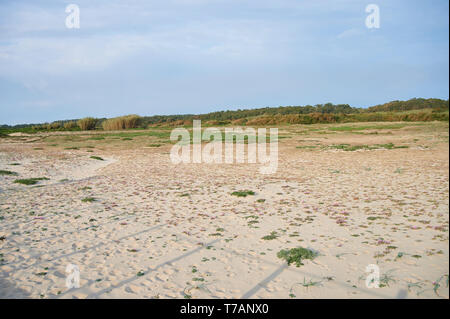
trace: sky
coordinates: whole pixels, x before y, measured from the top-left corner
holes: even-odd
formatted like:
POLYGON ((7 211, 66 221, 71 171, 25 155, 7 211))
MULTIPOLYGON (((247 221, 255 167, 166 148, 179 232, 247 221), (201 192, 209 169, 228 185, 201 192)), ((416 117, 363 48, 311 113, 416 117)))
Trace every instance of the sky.
POLYGON ((349 104, 356 107, 366 107, 394 100, 404 100, 416 97, 449 99, 449 0, 333 0, 131 0, 127 1, 107 0, 33 1, 17 0, 0 0, 0 124, 38 123, 85 117, 110 117, 128 114, 151 115, 204 113, 213 111, 287 105, 312 105, 330 102, 349 104), (76 4, 80 11, 80 28, 66 28, 66 6, 76 4), (379 28, 366 28, 366 6, 375 3, 379 9, 379 28))

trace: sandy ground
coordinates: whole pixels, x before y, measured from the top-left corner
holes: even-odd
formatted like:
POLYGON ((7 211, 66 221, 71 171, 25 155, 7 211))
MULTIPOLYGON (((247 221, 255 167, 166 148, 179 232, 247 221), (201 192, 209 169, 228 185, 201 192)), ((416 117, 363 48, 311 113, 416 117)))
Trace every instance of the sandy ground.
POLYGON ((0 298, 448 298, 449 250, 449 157, 448 123, 414 123, 389 127, 382 123, 371 123, 360 130, 333 130, 330 125, 280 127, 279 166, 276 175, 260 175, 259 164, 171 164, 169 156, 171 145, 157 137, 140 135, 127 139, 110 136, 96 140, 89 137, 91 133, 61 134, 27 137, 22 136, 0 139, 0 169, 16 172, 18 176, 0 175, 0 298), (320 254, 313 260, 305 260, 303 266, 288 265, 276 256, 279 251, 297 247, 309 248, 320 254), (353 145, 370 145, 390 143, 408 148, 345 151, 332 146, 343 143, 353 145), (66 288, 66 267, 70 263, 80 268, 80 288, 66 288), (380 288, 366 288, 366 266, 376 264, 380 270, 380 288), (17 178, 48 177, 32 187, 14 183, 17 178), (245 197, 231 196, 232 191, 251 190, 256 194, 245 197), (93 155, 102 156, 103 161, 89 158, 93 155), (96 200, 89 202, 81 201, 89 196, 96 200), (160 147, 148 147, 155 142, 161 143, 160 147), (272 234, 271 240, 262 238, 272 234))

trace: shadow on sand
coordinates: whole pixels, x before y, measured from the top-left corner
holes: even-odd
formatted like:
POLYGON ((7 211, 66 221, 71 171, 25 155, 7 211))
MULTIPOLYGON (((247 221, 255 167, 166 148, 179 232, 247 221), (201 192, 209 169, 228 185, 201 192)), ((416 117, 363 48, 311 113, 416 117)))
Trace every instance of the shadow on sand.
POLYGON ((14 282, 5 278, 0 276, 0 299, 20 299, 31 298, 29 293, 25 290, 16 286, 14 282))

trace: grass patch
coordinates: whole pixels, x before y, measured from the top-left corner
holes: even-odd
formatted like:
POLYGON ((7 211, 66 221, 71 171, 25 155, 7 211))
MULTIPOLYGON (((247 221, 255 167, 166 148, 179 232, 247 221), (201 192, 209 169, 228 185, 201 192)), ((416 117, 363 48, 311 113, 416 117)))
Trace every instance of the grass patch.
POLYGON ((18 173, 6 170, 0 170, 0 175, 16 176, 18 175, 18 173))
POLYGON ((85 198, 84 198, 80 201, 85 202, 93 202, 97 200, 93 197, 87 197, 85 198))
POLYGON ((313 260, 318 254, 312 250, 300 247, 298 248, 294 248, 290 249, 282 250, 277 253, 277 257, 284 260, 290 265, 293 263, 295 263, 297 267, 304 265, 302 261, 306 259, 313 260))
POLYGON ((409 146, 405 145, 396 146, 392 143, 389 143, 385 144, 365 145, 354 145, 346 144, 330 145, 325 148, 347 151, 367 150, 384 149, 389 149, 387 150, 396 149, 400 149, 409 148, 409 146))
POLYGON ((90 156, 91 159, 94 159, 103 161, 104 159, 98 156, 90 156))
POLYGON ((249 195, 255 195, 255 192, 248 190, 243 190, 241 191, 236 191, 232 193, 231 194, 231 195, 239 197, 245 197, 249 195))
POLYGON ((377 125, 357 126, 347 126, 329 127, 328 130, 333 131, 342 131, 346 132, 357 131, 368 130, 372 129, 376 130, 389 129, 398 129, 402 128, 406 126, 405 124, 390 124, 386 125, 377 125))
POLYGON ((382 275, 379 280, 379 287, 382 288, 387 286, 388 288, 390 282, 394 282, 395 283, 396 281, 392 275, 389 273, 392 271, 388 271, 388 272, 382 275))
POLYGON ((295 148, 300 149, 313 149, 317 148, 317 146, 307 145, 305 146, 298 146, 295 148))
POLYGON ((35 178, 21 179, 17 179, 13 182, 16 183, 27 185, 33 185, 37 183, 42 180, 48 180, 50 179, 45 177, 41 177, 39 178, 35 178))
POLYGON ((40 273, 36 273, 35 275, 39 276, 43 276, 47 275, 47 272, 38 272, 40 273))
POLYGON ((278 234, 274 231, 273 231, 269 234, 271 235, 267 235, 261 238, 261 239, 266 240, 273 240, 277 238, 278 238, 278 234))
POLYGON ((386 144, 376 144, 377 147, 387 149, 396 149, 405 148, 409 148, 409 146, 405 145, 396 146, 392 143, 388 143, 386 144))
POLYGON ((208 236, 223 236, 222 233, 218 232, 217 233, 213 233, 208 236))
POLYGON ((305 277, 302 283, 300 283, 303 287, 307 288, 310 287, 317 286, 321 285, 321 281, 312 281, 311 279, 308 281, 307 282, 305 277))

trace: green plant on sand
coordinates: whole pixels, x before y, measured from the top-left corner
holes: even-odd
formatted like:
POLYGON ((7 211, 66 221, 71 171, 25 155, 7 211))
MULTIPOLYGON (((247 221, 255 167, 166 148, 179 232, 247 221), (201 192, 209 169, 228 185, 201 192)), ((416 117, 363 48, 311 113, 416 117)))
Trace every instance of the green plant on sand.
POLYGON ((301 262, 306 259, 312 260, 318 256, 318 253, 306 248, 298 247, 299 248, 294 248, 290 249, 282 250, 278 252, 277 257, 286 261, 289 265, 293 263, 295 263, 298 268, 302 265, 305 265, 301 262))
POLYGON ((39 178, 35 178, 21 179, 17 179, 13 182, 16 183, 27 185, 33 185, 37 183, 39 181, 44 180, 48 180, 50 179, 45 177, 41 177, 39 178))
POLYGON ((236 191, 232 193, 231 194, 231 195, 239 197, 245 197, 249 195, 255 195, 255 192, 254 192, 250 190, 243 190, 239 191, 236 191))

